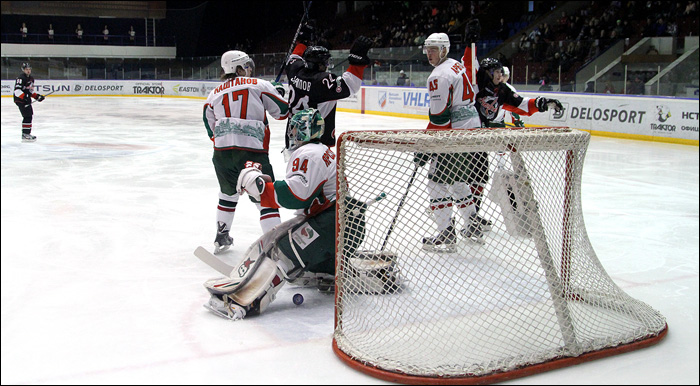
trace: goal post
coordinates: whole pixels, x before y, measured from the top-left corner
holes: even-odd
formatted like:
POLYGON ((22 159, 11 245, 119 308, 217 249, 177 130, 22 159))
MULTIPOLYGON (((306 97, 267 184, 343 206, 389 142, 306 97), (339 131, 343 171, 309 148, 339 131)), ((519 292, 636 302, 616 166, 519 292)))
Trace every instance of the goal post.
POLYGON ((357 131, 342 133, 337 143, 338 197, 336 233, 336 308, 333 348, 336 355, 353 368, 386 380, 417 384, 477 384, 499 382, 649 346, 664 338, 667 330, 666 319, 650 306, 627 295, 612 281, 598 259, 587 236, 581 209, 581 176, 590 133, 564 127, 431 130, 357 131), (447 187, 435 188, 436 175, 459 177, 465 169, 489 171, 478 215, 492 224, 479 243, 461 235, 469 221, 459 210, 459 191, 447 187), (455 235, 448 248, 425 247, 423 239, 438 234, 437 215, 431 202, 437 188, 450 192, 441 198, 441 208, 451 208, 451 228, 455 235), (356 217, 347 216, 346 202, 366 202, 383 193, 385 198, 365 209, 362 233, 355 230, 356 217), (381 260, 381 270, 357 270, 363 259, 381 260), (424 153, 439 161, 417 168, 416 161, 424 153), (483 159, 489 161, 483 165, 454 161, 483 159), (471 157, 478 152, 487 157, 471 157), (382 288, 376 281, 389 283, 382 288))

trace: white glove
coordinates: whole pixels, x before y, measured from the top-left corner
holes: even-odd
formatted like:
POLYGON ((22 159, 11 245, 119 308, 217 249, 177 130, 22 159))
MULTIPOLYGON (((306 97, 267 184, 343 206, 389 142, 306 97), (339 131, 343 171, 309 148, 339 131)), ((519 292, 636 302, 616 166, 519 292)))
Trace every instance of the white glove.
POLYGON ((236 190, 239 194, 248 193, 248 195, 256 201, 260 203, 260 198, 265 189, 265 183, 271 181, 270 177, 264 174, 258 169, 254 167, 249 167, 242 170, 237 181, 236 190))

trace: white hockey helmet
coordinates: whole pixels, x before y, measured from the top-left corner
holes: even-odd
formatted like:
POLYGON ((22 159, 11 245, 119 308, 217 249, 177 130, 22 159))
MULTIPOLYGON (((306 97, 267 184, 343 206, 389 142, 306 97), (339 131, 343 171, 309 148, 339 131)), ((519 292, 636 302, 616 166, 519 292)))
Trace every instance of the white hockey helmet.
POLYGON ((438 47, 441 49, 446 48, 445 57, 449 51, 450 43, 448 35, 445 33, 433 33, 426 38, 423 45, 423 53, 426 54, 426 47, 438 47))
POLYGON ((221 58, 221 66, 225 74, 235 74, 237 69, 239 66, 246 71, 246 76, 252 76, 255 66, 253 61, 245 52, 237 50, 232 50, 224 53, 221 58))

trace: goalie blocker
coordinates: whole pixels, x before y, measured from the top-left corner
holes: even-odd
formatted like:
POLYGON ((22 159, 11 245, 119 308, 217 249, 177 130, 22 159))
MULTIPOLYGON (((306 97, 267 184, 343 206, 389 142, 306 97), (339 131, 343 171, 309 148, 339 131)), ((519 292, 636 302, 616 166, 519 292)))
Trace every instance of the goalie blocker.
MULTIPOLYGON (((293 282, 309 272, 312 277, 327 277, 335 274, 335 205, 330 205, 327 209, 312 217, 298 216, 277 226, 262 236, 248 248, 244 257, 237 266, 219 270, 224 272, 230 271, 229 277, 221 277, 208 280, 203 284, 210 294, 210 300, 203 306, 219 316, 232 320, 239 320, 250 314, 260 314, 270 305, 285 282, 293 282)), ((350 291, 370 294, 383 294, 396 292, 400 287, 396 265, 396 255, 386 252, 356 251, 364 239, 365 229, 365 220, 364 216, 368 204, 349 198, 350 204, 346 206, 348 219, 348 233, 353 235, 353 241, 345 246, 344 253, 352 257, 350 266, 351 275, 360 278, 358 286, 350 291)), ((333 285, 326 282, 326 286, 333 285)), ((215 265, 201 259, 211 265, 215 265)))

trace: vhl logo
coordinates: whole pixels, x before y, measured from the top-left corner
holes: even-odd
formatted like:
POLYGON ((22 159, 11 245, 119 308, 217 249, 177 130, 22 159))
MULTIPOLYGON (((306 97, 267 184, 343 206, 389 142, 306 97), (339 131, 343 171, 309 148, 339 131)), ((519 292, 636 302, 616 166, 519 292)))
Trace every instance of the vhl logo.
POLYGON ((551 115, 550 119, 555 120, 561 121, 565 121, 566 119, 566 112, 569 108, 569 104, 564 102, 562 102, 563 108, 561 111, 557 111, 553 109, 551 109, 551 115))

